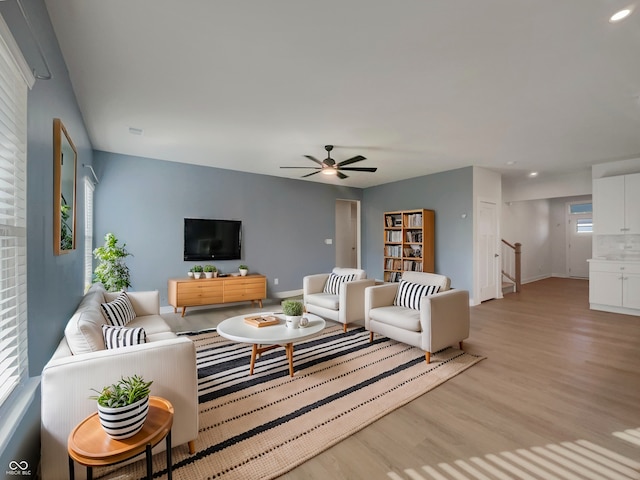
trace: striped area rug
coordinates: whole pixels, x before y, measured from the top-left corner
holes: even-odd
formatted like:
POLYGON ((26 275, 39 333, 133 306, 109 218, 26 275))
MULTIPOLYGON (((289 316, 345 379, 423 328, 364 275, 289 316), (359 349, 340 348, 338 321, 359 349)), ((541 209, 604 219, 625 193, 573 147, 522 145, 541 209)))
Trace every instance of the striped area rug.
MULTIPOLYGON (((320 336, 295 345, 294 358, 295 377, 290 377, 284 349, 276 349, 263 354, 257 362, 253 376, 248 375, 251 346, 231 342, 212 332, 191 337, 197 346, 200 412, 200 431, 194 455, 189 455, 186 448, 175 448, 173 478, 182 480, 205 479, 271 479, 281 475, 395 409, 432 389, 483 359, 450 347, 432 356, 431 364, 427 365, 422 351, 378 336, 370 344, 368 332, 361 328, 342 333, 342 326, 328 326, 320 336)), ((122 473, 136 478, 144 476, 143 464, 139 462, 120 469, 122 473)), ((153 470, 166 475, 163 455, 155 455, 153 470)))

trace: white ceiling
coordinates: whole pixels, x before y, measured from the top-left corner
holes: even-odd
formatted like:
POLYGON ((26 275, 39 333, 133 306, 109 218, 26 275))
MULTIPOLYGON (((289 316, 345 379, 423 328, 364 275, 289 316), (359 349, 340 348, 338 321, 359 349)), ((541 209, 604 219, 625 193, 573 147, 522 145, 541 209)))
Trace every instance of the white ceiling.
POLYGON ((313 170, 282 170, 280 166, 316 166, 302 155, 325 158, 324 144, 336 144, 332 157, 339 161, 360 154, 368 158, 355 166, 378 167, 377 173, 352 173, 346 181, 317 174, 307 180, 362 187, 473 165, 484 166, 514 177, 537 169, 542 176, 582 170, 595 163, 640 157, 640 7, 621 23, 611 24, 607 19, 630 0, 235 0, 45 0, 93 146, 97 150, 294 178, 313 170), (131 135, 130 127, 144 130, 142 135, 131 135))

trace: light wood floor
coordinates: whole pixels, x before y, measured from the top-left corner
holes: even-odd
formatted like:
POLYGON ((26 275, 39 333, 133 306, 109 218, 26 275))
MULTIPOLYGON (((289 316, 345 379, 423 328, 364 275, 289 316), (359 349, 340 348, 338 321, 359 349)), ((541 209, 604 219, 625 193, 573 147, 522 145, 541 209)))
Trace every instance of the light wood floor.
MULTIPOLYGON (((619 439, 612 433, 632 429, 640 429, 640 317, 592 311, 588 309, 588 281, 551 278, 524 285, 521 293, 507 295, 504 299, 488 301, 471 309, 471 336, 464 344, 467 351, 485 356, 485 360, 407 405, 402 407, 282 476, 280 480, 398 479, 465 478, 519 478, 511 474, 501 477, 483 472, 484 476, 458 475, 428 476, 428 468, 434 466, 442 475, 444 466, 501 453, 584 440, 640 462, 640 446, 619 439)), ((229 309, 191 310, 183 320, 177 315, 166 315, 176 330, 214 326, 220 319, 252 310, 247 306, 229 309)), ((265 304, 265 310, 279 307, 265 304)), ((551 478, 545 474, 534 478, 551 478)), ((588 478, 580 474, 572 478, 588 478)), ((597 474, 591 478, 606 478, 597 474)))

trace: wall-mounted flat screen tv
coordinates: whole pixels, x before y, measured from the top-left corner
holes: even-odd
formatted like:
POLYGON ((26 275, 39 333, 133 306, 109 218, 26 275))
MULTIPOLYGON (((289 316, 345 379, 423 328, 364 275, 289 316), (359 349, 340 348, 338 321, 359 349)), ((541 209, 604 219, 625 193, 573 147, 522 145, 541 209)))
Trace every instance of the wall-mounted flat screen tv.
POLYGON ((228 260, 241 259, 241 238, 242 222, 237 220, 226 220, 204 219, 184 218, 184 260, 228 260))

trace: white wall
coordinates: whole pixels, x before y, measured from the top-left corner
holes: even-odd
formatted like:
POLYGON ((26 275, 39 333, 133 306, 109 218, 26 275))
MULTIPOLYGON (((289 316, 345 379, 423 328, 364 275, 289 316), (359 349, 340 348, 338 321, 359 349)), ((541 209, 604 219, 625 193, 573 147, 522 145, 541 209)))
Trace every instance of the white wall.
POLYGON ((518 178, 503 178, 502 189, 503 202, 509 202, 555 198, 571 196, 591 195, 592 191, 592 173, 590 167, 580 172, 562 175, 555 175, 547 177, 542 173, 539 177, 533 178, 523 177, 522 179, 518 178))
POLYGON ((552 272, 551 249, 551 235, 549 226, 550 210, 550 199, 509 202, 502 207, 502 238, 512 244, 519 242, 523 245, 521 258, 522 262, 522 284, 551 276, 552 272))

